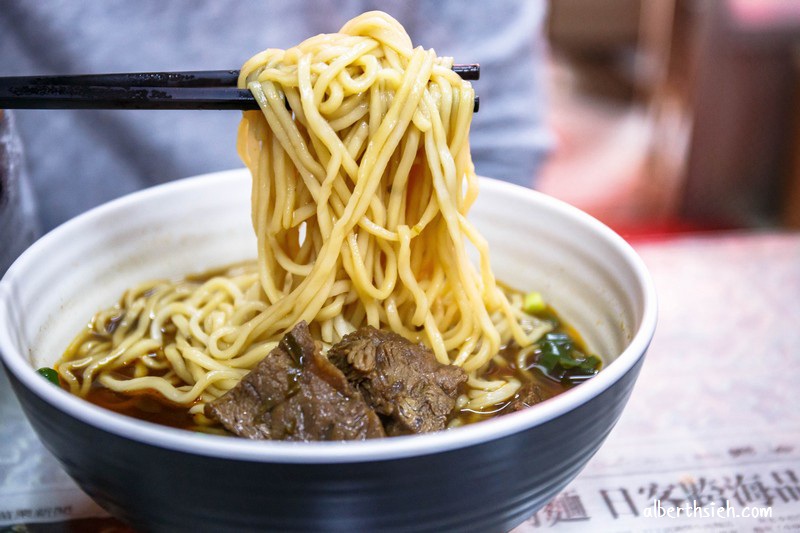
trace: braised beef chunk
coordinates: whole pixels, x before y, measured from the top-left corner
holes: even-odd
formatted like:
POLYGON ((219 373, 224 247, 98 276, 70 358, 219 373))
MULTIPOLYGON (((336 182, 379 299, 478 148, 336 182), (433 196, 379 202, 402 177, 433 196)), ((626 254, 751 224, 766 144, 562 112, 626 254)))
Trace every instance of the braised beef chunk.
POLYGON ((514 400, 506 407, 505 412, 516 412, 542 402, 560 393, 557 387, 532 382, 524 384, 518 391, 514 400))
POLYGON ((459 367, 439 363, 431 350, 424 346, 412 343, 398 334, 369 327, 365 327, 347 335, 329 350, 328 359, 344 372, 350 382, 360 390, 368 404, 379 414, 384 417, 387 434, 392 435, 427 432, 444 429, 447 419, 454 407, 459 387, 467 378, 465 372, 459 367))
POLYGON ((366 404, 361 394, 348 383, 344 375, 321 354, 309 332, 307 324, 301 321, 280 341, 279 345, 233 388, 223 396, 205 406, 205 415, 219 422, 227 429, 237 435, 253 439, 291 440, 296 441, 329 440, 353 440, 386 436, 379 418, 366 404))

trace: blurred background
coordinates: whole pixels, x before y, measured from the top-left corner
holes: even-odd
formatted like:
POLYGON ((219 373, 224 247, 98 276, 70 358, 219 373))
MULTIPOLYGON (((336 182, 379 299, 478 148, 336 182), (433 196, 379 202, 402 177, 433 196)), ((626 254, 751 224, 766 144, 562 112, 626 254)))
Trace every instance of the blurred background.
MULTIPOLYGON (((470 134, 478 173, 531 186, 580 207, 628 237, 735 228, 800 227, 800 83, 800 0, 494 0, 491 5, 475 0, 343 0, 339 2, 218 0, 213 2, 143 0, 134 4, 120 0, 82 5, 61 0, 0 0, 0 76, 15 75, 232 68, 263 46, 288 47, 315 33, 332 31, 353 16, 370 9, 384 9, 405 25, 414 41, 465 61, 481 62, 483 75, 475 87, 483 102, 470 134)), ((31 187, 19 187, 18 199, 30 188, 41 230, 46 231, 92 206, 156 183, 242 165, 233 148, 239 116, 235 113, 84 110, 17 110, 16 121, 25 154, 4 144, 0 149, 0 162, 26 161, 31 187)), ((0 195, 0 216, 10 216, 10 202, 0 195)), ((0 134, 14 124, 7 116, 0 125, 0 134)))
POLYGON ((734 228, 800 227, 800 34, 800 2, 789 0, 551 0, 546 27, 550 50, 547 75, 550 92, 549 121, 558 141, 536 184, 536 188, 581 207, 629 237, 734 228))

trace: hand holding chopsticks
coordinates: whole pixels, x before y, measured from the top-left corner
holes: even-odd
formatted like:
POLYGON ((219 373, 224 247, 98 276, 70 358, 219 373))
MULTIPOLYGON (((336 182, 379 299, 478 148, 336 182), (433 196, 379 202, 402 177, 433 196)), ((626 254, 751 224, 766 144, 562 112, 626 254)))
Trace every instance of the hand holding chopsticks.
MULTIPOLYGON (((211 71, 159 72, 63 76, 25 76, 0 78, 0 108, 15 109, 180 109, 253 110, 259 108, 250 91, 237 88, 238 70, 211 71)), ((480 68, 477 64, 453 65, 453 70, 466 80, 479 79, 480 68)), ((475 97, 475 111, 478 111, 479 99, 475 97)))

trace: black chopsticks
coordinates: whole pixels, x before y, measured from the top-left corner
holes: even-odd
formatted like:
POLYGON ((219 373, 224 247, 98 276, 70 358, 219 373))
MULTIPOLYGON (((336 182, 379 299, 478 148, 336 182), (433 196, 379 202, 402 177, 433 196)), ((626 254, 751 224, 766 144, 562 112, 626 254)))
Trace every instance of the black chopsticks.
MULTIPOLYGON (((156 72, 60 76, 24 76, 0 78, 0 108, 13 109, 161 109, 246 110, 258 109, 258 105, 249 90, 236 88, 239 70, 217 70, 211 71, 156 72)), ((480 68, 478 64, 453 65, 453 70, 466 80, 475 80, 479 78, 480 68)), ((475 98, 475 111, 478 111, 479 99, 475 98)))
POLYGON ((163 109, 186 110, 191 109, 242 110, 259 109, 250 91, 233 88, 215 87, 119 87, 68 85, 14 86, 4 87, 0 79, 0 108, 29 109, 163 109))

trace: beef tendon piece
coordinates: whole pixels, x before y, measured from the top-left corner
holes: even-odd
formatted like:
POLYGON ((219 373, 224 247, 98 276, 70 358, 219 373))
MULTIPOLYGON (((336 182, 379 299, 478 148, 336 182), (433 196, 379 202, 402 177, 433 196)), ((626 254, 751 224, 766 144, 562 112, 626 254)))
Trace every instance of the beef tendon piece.
POLYGON ((444 429, 449 416, 454 408, 460 385, 466 382, 468 375, 459 367, 439 363, 430 349, 422 345, 413 343, 398 334, 369 327, 364 327, 347 335, 329 350, 328 357, 362 393, 367 402, 384 420, 387 433, 393 435, 428 432, 444 429))
POLYGON ((278 346, 233 388, 220 398, 205 405, 206 416, 217 421, 234 434, 253 439, 305 441, 332 440, 357 440, 386 436, 378 415, 366 404, 360 392, 350 385, 344 375, 322 355, 310 334, 306 322, 300 322, 282 338, 278 346))

